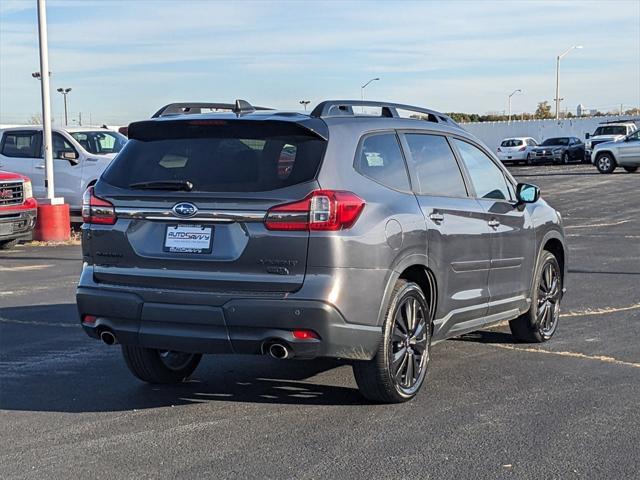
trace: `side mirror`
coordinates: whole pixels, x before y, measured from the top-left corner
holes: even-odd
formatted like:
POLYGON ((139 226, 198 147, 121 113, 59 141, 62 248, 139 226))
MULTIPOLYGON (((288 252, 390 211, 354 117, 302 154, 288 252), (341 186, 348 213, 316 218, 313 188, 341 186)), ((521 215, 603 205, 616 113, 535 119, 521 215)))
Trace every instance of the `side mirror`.
POLYGON ((519 204, 530 203, 535 203, 540 197, 540 189, 536 186, 531 184, 527 184, 519 183, 516 188, 516 196, 519 204))
POLYGON ((63 150, 58 150, 56 153, 56 158, 61 159, 67 160, 74 165, 78 163, 78 154, 75 150, 71 149, 61 149, 63 150))
POLYGON ((590 137, 590 133, 587 132, 585 135, 585 139, 587 139, 587 141, 590 137))

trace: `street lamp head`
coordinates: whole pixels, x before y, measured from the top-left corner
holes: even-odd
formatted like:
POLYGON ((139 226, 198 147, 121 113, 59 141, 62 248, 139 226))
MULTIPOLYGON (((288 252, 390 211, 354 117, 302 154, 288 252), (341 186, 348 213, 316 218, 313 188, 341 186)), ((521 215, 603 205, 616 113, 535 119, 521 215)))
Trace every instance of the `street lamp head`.
POLYGON ((61 93, 65 92, 64 91, 64 89, 62 88, 57 88, 57 91, 61 93))
POLYGON ((71 88, 66 88, 65 91, 65 93, 67 93, 71 91, 73 89, 71 88))
POLYGON ((576 49, 582 49, 583 47, 582 45, 578 45, 573 47, 576 49))

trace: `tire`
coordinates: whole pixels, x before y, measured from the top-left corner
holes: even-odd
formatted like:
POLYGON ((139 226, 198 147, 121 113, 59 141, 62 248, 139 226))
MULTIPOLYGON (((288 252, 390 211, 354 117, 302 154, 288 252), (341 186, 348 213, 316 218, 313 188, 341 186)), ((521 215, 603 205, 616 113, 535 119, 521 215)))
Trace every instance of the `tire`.
POLYGON ((566 152, 565 152, 562 157, 562 162, 565 164, 569 164, 570 162, 570 158, 568 153, 566 152))
POLYGON ((638 167, 636 166, 630 167, 626 166, 622 168, 627 171, 629 173, 635 173, 638 169, 638 167))
POLYGON ((528 153, 526 159, 526 165, 532 165, 532 162, 530 153, 528 153))
POLYGON ((136 346, 122 345, 122 352, 127 366, 133 375, 145 382, 155 384, 169 384, 180 383, 189 377, 195 370, 200 362, 202 355, 198 354, 190 354, 178 352, 164 351, 136 346))
POLYGON ((597 169, 600 173, 607 174, 612 173, 615 169, 617 165, 615 159, 611 154, 607 153, 602 153, 596 158, 595 165, 597 169))
POLYGON ((553 254, 545 250, 542 254, 536 273, 533 289, 531 293, 532 304, 528 312, 509 322, 510 328, 513 336, 520 341, 531 343, 539 343, 547 341, 551 338, 557 329, 558 324, 563 281, 559 263, 553 254))
POLYGON ((18 239, 11 239, 13 240, 0 241, 0 250, 8 250, 14 247, 18 243, 18 239))
POLYGON ((431 346, 431 332, 432 314, 422 289, 415 283, 400 279, 395 285, 387 312, 383 329, 383 337, 376 355, 372 360, 354 362, 353 367, 354 375, 361 394, 370 401, 382 403, 398 403, 408 401, 416 395, 424 382, 429 365, 431 346), (416 315, 411 315, 412 308, 416 315))

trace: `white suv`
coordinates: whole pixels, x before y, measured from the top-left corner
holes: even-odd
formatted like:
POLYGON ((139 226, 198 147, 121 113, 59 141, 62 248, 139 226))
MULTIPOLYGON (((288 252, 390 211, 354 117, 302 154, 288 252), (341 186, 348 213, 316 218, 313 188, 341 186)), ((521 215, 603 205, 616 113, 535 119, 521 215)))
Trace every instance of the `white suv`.
MULTIPOLYGON (((65 198, 65 202, 69 204, 72 215, 81 211, 82 195, 88 186, 94 183, 114 157, 122 148, 128 139, 116 131, 98 128, 79 127, 65 129, 53 128, 52 135, 54 165, 55 195, 65 198)), ((44 160, 42 152, 42 126, 23 126, 0 130, 0 169, 15 172, 31 178, 35 198, 42 198, 46 197, 46 181, 44 160)))
POLYGON ((613 142, 621 140, 638 130, 637 125, 633 122, 612 122, 610 123, 603 123, 598 126, 592 135, 586 134, 585 137, 587 141, 585 143, 585 155, 587 159, 590 159, 594 148, 599 144, 607 142, 613 142))
POLYGON ((538 144, 536 140, 530 137, 516 137, 514 138, 507 138, 502 141, 496 152, 499 159, 502 163, 507 163, 509 162, 516 163, 522 162, 531 163, 531 157, 530 153, 532 148, 537 146, 538 144))

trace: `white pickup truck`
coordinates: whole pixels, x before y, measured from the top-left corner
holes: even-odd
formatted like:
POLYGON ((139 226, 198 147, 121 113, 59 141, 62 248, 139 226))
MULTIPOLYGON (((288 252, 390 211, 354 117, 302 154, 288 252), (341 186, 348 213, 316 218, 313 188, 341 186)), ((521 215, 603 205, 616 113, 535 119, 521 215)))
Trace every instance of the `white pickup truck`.
POLYGON ((623 121, 619 122, 611 122, 600 124, 591 136, 588 132, 585 136, 586 140, 585 145, 585 156, 587 160, 591 159, 593 150, 598 144, 608 142, 615 142, 623 139, 638 130, 638 129, 635 123, 631 121, 623 121))
MULTIPOLYGON (((78 127, 76 128, 52 128, 55 188, 55 195, 64 198, 69 205, 72 215, 76 215, 81 211, 82 196, 87 187, 94 183, 114 157, 122 148, 128 139, 117 132, 102 128, 78 127)), ((19 126, 0 130, 0 169, 15 172, 30 178, 32 182, 34 198, 46 198, 46 180, 44 160, 42 150, 42 126, 19 126)))

